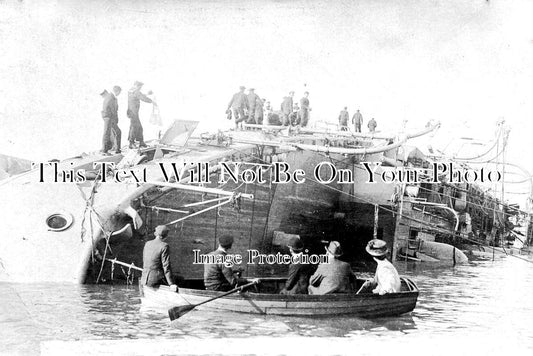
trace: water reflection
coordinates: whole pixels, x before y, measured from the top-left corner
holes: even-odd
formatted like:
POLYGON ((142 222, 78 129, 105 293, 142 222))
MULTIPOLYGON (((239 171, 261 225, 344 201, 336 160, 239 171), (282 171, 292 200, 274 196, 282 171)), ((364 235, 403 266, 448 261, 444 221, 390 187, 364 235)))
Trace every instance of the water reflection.
POLYGON ((308 337, 367 337, 384 336, 394 338, 407 334, 422 337, 437 335, 458 335, 475 332, 481 333, 487 337, 509 337, 518 338, 527 345, 533 346, 533 337, 530 331, 533 318, 533 305, 529 294, 533 287, 532 265, 512 258, 493 262, 481 261, 451 268, 445 268, 418 264, 398 264, 399 273, 410 276, 418 285, 421 291, 416 309, 410 314, 392 318, 381 318, 369 320, 346 316, 327 318, 268 316, 201 310, 194 310, 170 325, 166 312, 141 308, 139 291, 137 287, 97 285, 79 286, 56 284, 0 284, 0 347, 5 350, 23 353, 38 352, 40 340, 77 340, 172 339, 188 337, 207 338, 245 338, 251 336, 283 337, 287 336, 308 337))

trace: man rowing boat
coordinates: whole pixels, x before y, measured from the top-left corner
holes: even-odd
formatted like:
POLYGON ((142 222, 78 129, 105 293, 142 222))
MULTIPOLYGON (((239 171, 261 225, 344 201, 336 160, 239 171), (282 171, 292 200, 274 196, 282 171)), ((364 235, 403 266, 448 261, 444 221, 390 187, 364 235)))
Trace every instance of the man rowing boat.
POLYGON ((204 264, 204 285, 207 290, 222 291, 228 291, 240 285, 250 282, 256 281, 256 279, 249 280, 239 277, 240 271, 233 269, 230 264, 227 263, 225 256, 228 255, 227 251, 232 248, 233 242, 233 237, 229 235, 224 235, 219 238, 219 244, 217 250, 214 251, 208 254, 208 260, 212 260, 209 256, 214 255, 215 257, 212 263, 204 264), (220 256, 223 258, 216 258, 220 256))

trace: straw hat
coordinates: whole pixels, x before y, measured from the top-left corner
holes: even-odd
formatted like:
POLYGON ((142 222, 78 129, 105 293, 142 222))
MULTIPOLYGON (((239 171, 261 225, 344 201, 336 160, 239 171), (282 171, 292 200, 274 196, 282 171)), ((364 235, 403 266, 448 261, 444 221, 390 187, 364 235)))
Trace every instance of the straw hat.
POLYGON ((376 257, 383 256, 387 254, 389 250, 388 250, 386 242, 382 240, 378 239, 374 239, 369 241, 366 247, 366 251, 371 255, 376 257))

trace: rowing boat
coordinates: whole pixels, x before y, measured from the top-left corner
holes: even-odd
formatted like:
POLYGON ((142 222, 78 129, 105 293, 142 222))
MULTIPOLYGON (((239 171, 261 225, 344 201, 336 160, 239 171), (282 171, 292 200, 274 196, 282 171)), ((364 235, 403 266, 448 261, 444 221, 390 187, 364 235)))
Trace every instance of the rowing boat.
MULTIPOLYGON (((316 316, 351 315, 368 318, 388 316, 394 316, 410 312, 415 308, 419 292, 418 287, 409 278, 401 277, 402 287, 400 292, 381 295, 370 293, 360 293, 316 295, 284 295, 275 293, 283 286, 285 280, 281 278, 273 278, 261 279, 261 284, 254 290, 250 290, 226 296, 201 306, 197 309, 219 310, 257 314, 295 316, 316 316)), ((169 308, 179 306, 194 305, 225 293, 213 291, 189 288, 180 288, 178 293, 171 291, 168 286, 161 286, 157 288, 142 286, 142 303, 145 308, 169 308)), ((359 284, 363 284, 364 280, 358 280, 359 284)))

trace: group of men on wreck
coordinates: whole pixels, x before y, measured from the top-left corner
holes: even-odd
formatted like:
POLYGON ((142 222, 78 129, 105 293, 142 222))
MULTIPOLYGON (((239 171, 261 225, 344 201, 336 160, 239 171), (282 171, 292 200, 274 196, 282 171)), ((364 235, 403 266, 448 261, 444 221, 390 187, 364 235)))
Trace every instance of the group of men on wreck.
POLYGON ((289 95, 284 97, 281 106, 281 110, 277 112, 273 109, 269 101, 260 98, 255 92, 255 88, 248 88, 248 94, 245 94, 246 87, 241 86, 238 92, 233 95, 227 107, 226 113, 229 120, 234 119, 236 128, 239 128, 243 122, 250 124, 261 124, 265 123, 269 125, 282 126, 295 126, 306 127, 309 120, 309 114, 311 110, 309 100, 309 92, 304 92, 303 96, 300 100, 300 105, 293 103, 294 91, 289 92, 289 95))
MULTIPOLYGON (((386 242, 379 239, 370 240, 366 246, 366 250, 378 264, 374 278, 368 280, 357 290, 357 279, 351 269, 350 264, 339 259, 344 254, 339 241, 331 241, 325 249, 328 257, 326 262, 315 265, 303 262, 304 243, 297 237, 292 237, 288 243, 289 250, 293 258, 288 270, 288 276, 281 294, 310 294, 319 295, 335 293, 372 292, 376 294, 382 294, 399 292, 401 285, 399 275, 395 268, 386 258, 388 251, 386 242)), ((163 284, 169 285, 174 292, 178 289, 171 272, 169 246, 166 241, 169 233, 168 226, 160 225, 155 228, 155 239, 146 242, 143 253, 143 270, 141 278, 141 284, 153 287, 163 284)), ((216 259, 216 263, 204 264, 204 285, 207 290, 222 291, 228 291, 243 284, 260 281, 256 279, 249 279, 241 278, 239 271, 216 259)), ((229 235, 224 235, 218 238, 218 248, 210 253, 213 257, 226 256, 233 245, 234 239, 229 235)))
MULTIPOLYGON (((273 110, 270 102, 260 98, 255 92, 255 88, 248 88, 248 94, 245 94, 245 87, 241 86, 238 92, 233 95, 226 110, 227 118, 234 121, 237 129, 241 127, 243 122, 250 124, 263 124, 266 119, 267 125, 307 127, 311 111, 308 90, 304 93, 298 104, 293 102, 295 91, 290 91, 288 95, 283 98, 279 111, 273 110)), ((122 133, 118 125, 118 97, 122 90, 120 86, 114 86, 110 92, 103 90, 100 94, 103 99, 102 117, 104 124, 101 153, 107 155, 111 151, 115 153, 121 153, 121 139, 122 133)), ((143 128, 139 115, 141 101, 157 105, 155 101, 148 96, 152 94, 151 90, 145 95, 141 91, 144 84, 139 81, 135 81, 132 87, 128 92, 128 99, 127 116, 130 120, 130 127, 128 136, 129 148, 137 148, 136 143, 142 148, 147 146, 144 141, 143 128)), ((349 114, 346 106, 340 113, 338 118, 340 130, 348 131, 349 114)), ((360 132, 363 121, 362 115, 358 109, 352 118, 355 132, 360 132)), ((368 123, 369 132, 374 133, 377 125, 376 120, 372 118, 368 123)))
MULTIPOLYGON (((122 90, 120 86, 114 86, 111 92, 103 90, 100 94, 103 99, 102 117, 104 122, 104 129, 103 133, 101 153, 106 155, 110 150, 116 153, 121 153, 121 138, 122 134, 118 124, 118 102, 117 98, 120 94, 122 90)), ((128 92, 128 98, 127 117, 130 118, 130 127, 128 136, 129 148, 135 148, 138 141, 139 147, 147 147, 144 141, 143 127, 139 117, 140 103, 141 101, 155 104, 151 98, 141 92, 144 83, 135 81, 132 87, 128 92)), ((153 94, 149 90, 148 95, 153 94)))
MULTIPOLYGON (((243 122, 250 124, 265 124, 277 126, 292 126, 307 127, 311 111, 309 99, 309 92, 305 91, 299 105, 293 101, 295 92, 291 91, 282 100, 279 111, 273 110, 270 102, 265 99, 261 99, 255 92, 255 88, 248 88, 248 94, 245 93, 246 87, 241 86, 238 92, 233 95, 227 107, 226 113, 229 120, 234 119, 235 124, 237 129, 241 127, 243 122)), ((344 107, 341 111, 338 118, 339 128, 342 131, 348 131, 349 123, 349 115, 348 108, 344 107)), ((355 132, 362 132, 363 118, 359 108, 352 118, 351 122, 355 132)), ((369 133, 376 133, 377 121, 373 118, 367 122, 369 133)))

